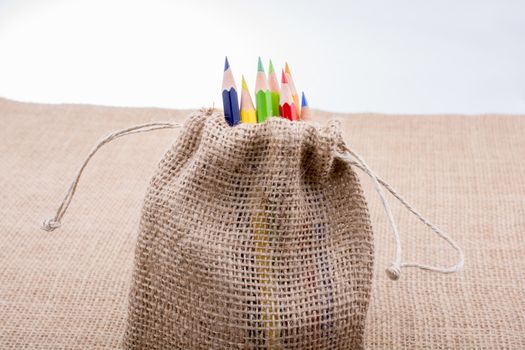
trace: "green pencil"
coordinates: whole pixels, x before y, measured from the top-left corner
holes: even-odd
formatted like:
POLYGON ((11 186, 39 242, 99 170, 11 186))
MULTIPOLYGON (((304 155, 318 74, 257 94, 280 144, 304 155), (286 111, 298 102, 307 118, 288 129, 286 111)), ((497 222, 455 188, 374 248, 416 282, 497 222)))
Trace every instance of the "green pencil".
POLYGON ((280 94, 279 96, 280 89, 279 84, 274 68, 274 67, 272 62, 270 58, 269 65, 269 76, 268 78, 269 82, 269 86, 271 94, 272 104, 272 115, 278 117, 279 115, 279 110, 280 94))
POLYGON ((257 121, 260 123, 264 122, 268 117, 276 114, 272 110, 272 96, 268 86, 267 80, 262 63, 260 56, 258 62, 258 68, 256 81, 255 92, 256 101, 257 121))

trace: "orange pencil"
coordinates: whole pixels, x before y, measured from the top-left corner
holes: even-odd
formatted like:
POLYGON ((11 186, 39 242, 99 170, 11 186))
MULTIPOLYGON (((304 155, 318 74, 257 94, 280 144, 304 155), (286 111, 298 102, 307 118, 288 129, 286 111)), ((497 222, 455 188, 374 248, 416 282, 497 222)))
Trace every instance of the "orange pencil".
POLYGON ((296 121, 298 120, 297 116, 297 112, 286 76, 284 70, 282 72, 282 78, 280 94, 280 107, 279 105, 280 116, 288 119, 292 121, 296 121))
POLYGON ((300 111, 299 97, 296 88, 288 63, 286 61, 285 66, 285 71, 286 75, 290 88, 292 96, 296 109, 296 111, 298 119, 300 119, 301 112, 300 111))

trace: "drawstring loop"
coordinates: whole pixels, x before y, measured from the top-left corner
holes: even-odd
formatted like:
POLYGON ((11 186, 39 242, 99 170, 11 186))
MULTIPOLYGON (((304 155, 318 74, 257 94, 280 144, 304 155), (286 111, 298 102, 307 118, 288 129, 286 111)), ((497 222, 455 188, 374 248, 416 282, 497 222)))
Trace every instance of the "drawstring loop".
MULTIPOLYGON (((393 280, 399 280, 402 268, 413 267, 446 274, 457 272, 463 268, 464 262, 464 254, 461 248, 446 234, 420 214, 410 205, 387 183, 375 174, 368 166, 361 157, 345 145, 342 145, 342 152, 338 152, 337 156, 349 164, 358 168, 367 174, 373 181, 377 192, 380 197, 383 206, 393 233, 396 247, 394 260, 391 265, 386 270, 388 277, 393 280), (450 245, 458 253, 458 261, 454 266, 446 267, 438 267, 412 262, 402 262, 401 256, 402 256, 400 235, 387 199, 384 193, 383 188, 390 192, 400 203, 420 220, 424 224, 450 245)), ((110 142, 123 136, 147 132, 164 129, 173 129, 182 127, 180 123, 162 122, 154 122, 135 126, 117 131, 110 134, 99 142, 91 151, 86 158, 78 171, 54 217, 45 220, 42 225, 42 229, 48 231, 52 231, 61 226, 61 221, 67 210, 75 193, 76 189, 84 170, 91 159, 101 147, 110 142)))
POLYGON ((368 166, 361 157, 345 145, 342 145, 343 152, 338 152, 338 156, 349 164, 355 166, 367 174, 373 181, 377 192, 381 200, 395 239, 395 256, 393 261, 390 266, 386 269, 386 273, 391 280, 399 280, 402 268, 412 267, 435 272, 447 274, 458 272, 464 267, 464 254, 461 248, 445 233, 418 212, 387 183, 375 174, 368 166), (458 254, 458 259, 455 265, 448 267, 438 267, 412 262, 402 262, 401 240, 400 235, 387 199, 384 193, 383 188, 389 191, 399 202, 422 222, 441 238, 447 242, 458 254))
POLYGON ((66 212, 76 191, 77 186, 85 168, 91 159, 101 147, 110 142, 123 136, 153 131, 157 130, 178 128, 182 125, 180 123, 162 122, 153 122, 140 125, 134 126, 111 133, 103 139, 93 148, 84 161, 71 184, 63 200, 54 217, 44 221, 42 225, 42 229, 48 231, 52 231, 59 227, 60 227, 62 218, 66 212))

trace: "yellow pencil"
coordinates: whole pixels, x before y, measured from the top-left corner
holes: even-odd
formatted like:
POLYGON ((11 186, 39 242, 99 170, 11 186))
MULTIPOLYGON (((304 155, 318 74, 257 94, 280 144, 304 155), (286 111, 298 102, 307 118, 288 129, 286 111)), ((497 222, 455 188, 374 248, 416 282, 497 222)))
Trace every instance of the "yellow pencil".
POLYGON ((256 111, 250 94, 244 76, 242 76, 242 89, 241 96, 240 111, 240 115, 241 123, 257 123, 256 111))

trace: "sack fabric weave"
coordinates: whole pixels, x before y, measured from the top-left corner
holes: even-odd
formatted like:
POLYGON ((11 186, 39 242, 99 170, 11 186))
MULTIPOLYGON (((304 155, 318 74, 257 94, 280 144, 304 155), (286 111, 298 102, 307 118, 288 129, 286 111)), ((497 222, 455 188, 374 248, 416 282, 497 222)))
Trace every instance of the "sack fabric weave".
POLYGON ((281 118, 272 118, 264 124, 243 124, 231 128, 220 114, 200 112, 194 115, 186 122, 181 135, 162 160, 150 184, 144 203, 137 244, 125 342, 127 348, 168 349, 358 349, 363 347, 365 319, 370 297, 373 266, 373 236, 367 207, 359 180, 353 168, 336 155, 344 144, 337 122, 321 128, 308 123, 293 123, 281 118))

